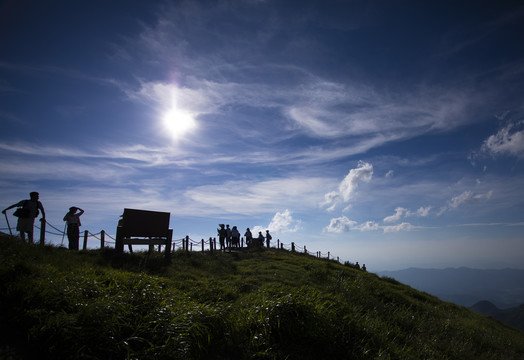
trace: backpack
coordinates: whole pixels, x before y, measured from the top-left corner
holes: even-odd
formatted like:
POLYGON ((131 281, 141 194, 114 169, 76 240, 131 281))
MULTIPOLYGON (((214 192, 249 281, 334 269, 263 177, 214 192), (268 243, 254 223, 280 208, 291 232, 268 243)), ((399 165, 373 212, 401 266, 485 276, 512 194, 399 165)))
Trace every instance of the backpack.
MULTIPOLYGON (((15 216, 21 218, 29 218, 30 214, 30 210, 28 206, 27 207, 29 200, 25 200, 21 207, 18 207, 13 214, 15 216)), ((35 217, 39 215, 39 210, 37 206, 36 216, 35 217)))

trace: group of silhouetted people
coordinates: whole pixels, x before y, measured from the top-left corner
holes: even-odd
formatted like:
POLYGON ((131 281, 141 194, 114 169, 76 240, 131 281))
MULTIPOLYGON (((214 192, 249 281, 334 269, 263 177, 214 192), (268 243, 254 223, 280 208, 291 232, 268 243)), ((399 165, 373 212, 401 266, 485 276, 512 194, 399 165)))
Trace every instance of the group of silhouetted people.
MULTIPOLYGON (((17 207, 17 210, 12 214, 18 218, 16 230, 20 232, 20 237, 22 241, 25 241, 27 235, 28 243, 33 243, 34 221, 41 211, 42 216, 40 221, 45 222, 45 213, 43 205, 39 200, 39 192, 30 192, 30 199, 23 200, 6 208, 2 212, 6 217, 9 227, 9 223, 7 219, 6 211, 13 208, 17 207)), ((79 228, 81 225, 80 217, 85 211, 77 207, 70 207, 69 212, 64 216, 63 221, 66 221, 67 227, 67 233, 69 244, 69 249, 75 250, 79 250, 79 228)))
MULTIPOLYGON (((239 248, 241 245, 240 240, 241 236, 236 226, 230 227, 230 225, 219 224, 219 228, 217 230, 219 239, 220 249, 233 248, 239 248)), ((272 237, 267 229, 265 238, 261 231, 258 233, 258 237, 254 238, 251 231, 248 227, 244 235, 247 247, 264 247, 264 242, 269 249, 270 245, 272 237)))
POLYGON ((355 265, 356 268, 359 269, 364 270, 362 271, 367 271, 366 266, 364 263, 361 268, 360 264, 359 266, 358 260, 355 265))

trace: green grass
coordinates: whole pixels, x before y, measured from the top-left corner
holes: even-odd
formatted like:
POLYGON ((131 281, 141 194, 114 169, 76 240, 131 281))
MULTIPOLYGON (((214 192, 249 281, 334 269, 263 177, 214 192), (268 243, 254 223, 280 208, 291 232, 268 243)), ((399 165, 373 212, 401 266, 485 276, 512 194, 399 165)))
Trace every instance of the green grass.
POLYGON ((32 246, 2 236, 0 240, 0 321, 1 327, 0 358, 27 359, 338 359, 524 359, 524 334, 497 321, 415 290, 389 278, 384 278, 333 262, 283 250, 270 249, 229 253, 175 252, 169 264, 159 253, 116 254, 112 249, 72 252, 60 248, 32 246))

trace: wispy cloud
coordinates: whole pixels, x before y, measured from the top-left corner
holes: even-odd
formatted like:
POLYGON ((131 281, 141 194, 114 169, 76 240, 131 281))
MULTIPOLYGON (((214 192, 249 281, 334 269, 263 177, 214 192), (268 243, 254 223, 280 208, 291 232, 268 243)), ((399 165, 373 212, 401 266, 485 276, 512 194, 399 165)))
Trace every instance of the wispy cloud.
POLYGON ((397 207, 395 210, 395 214, 387 217, 382 220, 385 222, 394 222, 398 221, 403 217, 409 212, 407 209, 401 207, 397 207))
POLYGON ((486 193, 480 193, 476 194, 470 190, 466 190, 460 194, 452 197, 447 203, 446 205, 442 207, 438 213, 440 215, 447 211, 460 207, 464 205, 474 203, 483 200, 488 200, 493 196, 493 191, 489 191, 486 193))
POLYGON ((385 233, 392 232, 409 231, 415 228, 417 228, 416 227, 409 223, 405 222, 402 223, 397 225, 385 226, 382 227, 382 228, 385 233))
MULTIPOLYGON (((305 136, 315 139, 320 144, 310 151, 300 146, 288 146, 280 161, 286 164, 317 163, 359 154, 395 141, 412 138, 429 132, 450 130, 474 120, 465 113, 479 101, 474 91, 458 87, 453 88, 422 85, 390 91, 362 81, 336 81, 323 76, 300 62, 287 62, 282 59, 268 59, 269 55, 260 50, 275 40, 280 26, 290 26, 288 22, 275 13, 267 13, 272 21, 263 20, 258 12, 251 13, 251 18, 257 25, 256 33, 235 30, 234 22, 228 21, 227 34, 214 31, 211 23, 222 22, 224 18, 242 18, 241 25, 246 21, 235 6, 208 6, 187 3, 177 6, 164 6, 157 21, 151 25, 143 24, 142 31, 136 39, 129 38, 118 53, 132 53, 137 56, 125 57, 126 61, 142 61, 158 71, 167 71, 169 80, 155 81, 140 80, 137 86, 123 85, 122 90, 132 101, 151 103, 158 113, 176 104, 192 114, 202 124, 200 136, 203 142, 210 141, 222 144, 226 131, 240 143, 245 152, 255 154, 252 144, 241 139, 272 139, 276 145, 279 140, 305 136), (270 111, 263 122, 250 119, 250 114, 270 111), (204 35, 209 47, 198 47, 194 38, 201 40, 204 35), (252 49, 249 59, 244 56, 246 49, 252 49), (206 128, 210 131, 208 136, 202 135, 206 128), (351 140, 333 143, 333 139, 351 140), (247 108, 252 112, 245 114, 247 108)), ((144 79, 140 74, 135 74, 136 79, 144 79)))
POLYGON ((332 218, 329 225, 324 228, 324 232, 341 233, 352 231, 358 231, 362 232, 369 231, 377 231, 381 230, 385 233, 396 232, 409 231, 418 228, 423 228, 418 226, 415 226, 407 222, 402 222, 401 224, 384 226, 380 225, 373 221, 367 221, 363 223, 359 224, 355 221, 351 220, 345 216, 342 216, 337 218, 332 218))
POLYGON ((360 161, 356 169, 351 169, 339 185, 337 190, 324 194, 324 200, 321 206, 326 207, 328 211, 333 211, 338 204, 343 203, 348 203, 352 198, 357 190, 360 182, 370 182, 373 175, 373 166, 369 163, 360 161))
POLYGON ((432 207, 431 206, 427 206, 425 207, 421 207, 414 212, 411 211, 405 208, 399 207, 395 208, 395 214, 387 217, 382 220, 385 222, 395 222, 405 217, 414 216, 424 217, 428 215, 432 207))
MULTIPOLYGON (((275 209, 288 207, 298 209, 314 209, 317 205, 317 201, 322 195, 322 189, 329 183, 329 179, 315 178, 290 177, 288 178, 276 179, 254 182, 250 180, 240 181, 229 181, 216 185, 195 186, 183 193, 185 211, 195 215, 209 214, 222 215, 231 214, 250 215, 268 213, 275 213, 275 209)), ((291 212, 283 212, 276 218, 282 220, 291 217, 291 212)))
POLYGON ((502 128, 495 134, 488 137, 484 142, 481 149, 482 152, 495 156, 507 155, 522 158, 524 157, 524 120, 509 123, 502 128))

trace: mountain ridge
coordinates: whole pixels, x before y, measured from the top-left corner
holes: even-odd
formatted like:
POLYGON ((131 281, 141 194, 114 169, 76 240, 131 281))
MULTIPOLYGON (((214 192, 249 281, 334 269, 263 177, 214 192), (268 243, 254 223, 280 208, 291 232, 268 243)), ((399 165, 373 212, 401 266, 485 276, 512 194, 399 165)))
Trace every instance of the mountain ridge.
POLYGON ((524 303, 516 307, 507 309, 500 309, 494 304, 488 301, 481 301, 468 308, 477 313, 484 315, 490 316, 502 322, 512 326, 520 330, 524 331, 524 303))
POLYGON ((391 277, 403 283, 436 296, 443 300, 452 302, 469 308, 480 301, 486 300, 491 302, 499 308, 514 308, 524 303, 524 270, 511 268, 499 269, 475 269, 467 267, 436 269, 427 269, 414 267, 395 271, 379 271, 377 275, 391 277))

